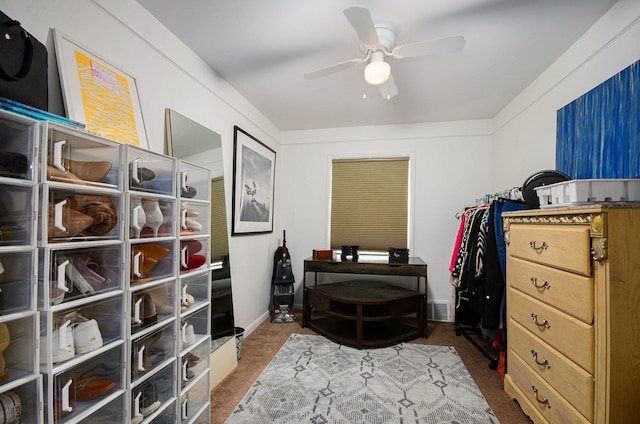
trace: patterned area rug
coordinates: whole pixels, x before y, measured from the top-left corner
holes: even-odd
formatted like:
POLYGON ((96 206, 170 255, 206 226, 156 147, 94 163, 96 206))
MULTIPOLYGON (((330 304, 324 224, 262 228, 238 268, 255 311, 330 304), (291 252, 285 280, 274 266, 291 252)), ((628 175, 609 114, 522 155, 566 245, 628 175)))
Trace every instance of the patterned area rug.
POLYGON ((403 343, 389 348, 360 350, 334 343, 321 336, 292 334, 226 421, 226 424, 300 423, 325 424, 369 423, 373 424, 394 423, 472 424, 485 423, 498 423, 497 419, 453 347, 433 346, 403 343))

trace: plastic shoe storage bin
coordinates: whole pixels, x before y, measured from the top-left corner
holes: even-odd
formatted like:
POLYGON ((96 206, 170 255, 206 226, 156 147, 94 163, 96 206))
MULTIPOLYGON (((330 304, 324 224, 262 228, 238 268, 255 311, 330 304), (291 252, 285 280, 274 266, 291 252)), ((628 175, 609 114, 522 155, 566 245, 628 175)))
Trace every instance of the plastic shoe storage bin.
POLYGON ((0 407, 2 407, 5 415, 5 422, 18 423, 43 423, 42 414, 39 407, 41 388, 41 383, 40 376, 34 376, 31 380, 7 390, 0 390, 0 407), (14 421, 8 421, 13 417, 14 421))
POLYGON ((39 129, 38 122, 0 109, 0 154, 0 178, 5 177, 32 181, 36 181, 35 152, 35 146, 39 129))
POLYGON ((203 408, 208 407, 208 403, 211 395, 209 391, 208 378, 206 375, 201 375, 193 382, 187 393, 183 394, 180 398, 179 410, 181 422, 185 423, 202 412, 203 408))
POLYGON ((51 411, 53 416, 49 416, 49 422, 57 422, 78 419, 95 408, 106 405, 124 393, 124 379, 122 364, 124 360, 124 343, 106 351, 92 359, 72 368, 64 369, 50 376, 43 375, 43 386, 46 394, 45 399, 45 411, 51 411))
POLYGON ((123 273, 122 265, 123 246, 118 242, 107 245, 85 245, 81 247, 70 249, 61 249, 47 247, 40 249, 39 274, 39 306, 43 308, 97 295, 115 290, 122 289, 123 273))
POLYGON ((37 191, 35 186, 31 184, 21 184, 12 182, 5 179, 0 179, 0 191, 3 195, 2 202, 0 202, 0 247, 8 246, 12 247, 16 246, 35 245, 35 229, 36 199, 37 191))
POLYGON ((181 237, 185 237, 203 235, 210 236, 210 215, 209 210, 211 206, 207 203, 200 203, 193 201, 187 201, 183 200, 180 202, 179 219, 180 226, 179 229, 179 233, 181 237))
POLYGON ((176 159, 130 145, 126 146, 128 168, 127 171, 127 184, 130 192, 142 192, 160 194, 175 197, 176 193, 175 181, 174 176, 177 170, 177 163, 176 159))
POLYGON ((0 322, 0 354, 4 361, 4 368, 0 367, 0 385, 5 385, 36 374, 39 370, 36 355, 36 339, 37 323, 36 319, 37 315, 33 314, 26 317, 0 322))
POLYGON ((170 323, 159 327, 155 326, 146 332, 140 332, 132 342, 131 349, 131 374, 133 383, 139 380, 143 380, 148 375, 152 375, 159 369, 166 365, 171 359, 175 360, 176 355, 175 346, 175 320, 170 323))
POLYGON ((176 199, 148 196, 138 194, 130 194, 127 208, 129 215, 129 239, 143 239, 169 237, 175 237, 178 220, 175 215, 175 209, 176 199))
POLYGON ((211 278, 211 274, 209 270, 199 274, 186 276, 181 278, 180 301, 180 310, 182 314, 186 314, 192 309, 196 309, 201 305, 210 302, 211 292, 209 282, 211 278))
POLYGON ((161 324, 173 319, 175 315, 175 279, 143 290, 136 290, 131 292, 131 333, 134 334, 156 324, 161 324))
POLYGON ((190 310, 188 314, 183 313, 181 316, 180 329, 179 327, 180 337, 180 341, 181 351, 183 351, 191 346, 201 343, 204 339, 208 339, 210 337, 209 316, 209 309, 205 307, 202 308, 190 310))
POLYGON ((175 384, 176 362, 174 357, 172 362, 159 369, 148 378, 137 382, 133 386, 131 390, 131 402, 132 422, 139 422, 143 420, 155 420, 152 422, 166 422, 174 424, 177 421, 165 421, 165 419, 175 419, 176 389, 175 384))
POLYGON ((180 273, 182 275, 189 273, 208 269, 210 264, 210 256, 209 252, 210 244, 209 236, 205 238, 180 238, 180 255, 179 259, 180 273))
POLYGON ((179 161, 180 165, 178 195, 181 199, 193 199, 206 202, 209 202, 211 197, 211 183, 210 170, 206 168, 198 166, 188 162, 183 161, 179 161))
POLYGON ((182 389, 186 391, 189 391, 192 384, 199 379, 199 377, 206 374, 208 377, 208 373, 210 366, 210 347, 209 340, 205 340, 189 349, 185 350, 180 357, 179 369, 180 381, 182 389))
POLYGON ((554 207, 604 202, 635 201, 640 201, 640 179, 584 179, 582 180, 573 180, 557 183, 535 188, 541 208, 548 207, 554 207))
POLYGON ((123 304, 121 291, 117 294, 100 301, 94 302, 80 301, 64 304, 65 308, 57 308, 47 311, 41 311, 41 320, 40 329, 41 333, 40 360, 42 369, 50 369, 60 366, 73 359, 73 363, 91 358, 102 351, 108 349, 109 345, 123 340, 123 304))
POLYGON ((0 288, 3 298, 3 304, 0 310, 0 316, 6 316, 10 314, 31 310, 34 308, 35 284, 35 275, 36 253, 35 249, 23 250, 0 251, 0 288))
POLYGON ((131 244, 130 251, 130 260, 129 279, 131 287, 148 283, 156 282, 168 278, 174 278, 176 257, 175 250, 175 245, 173 240, 159 241, 131 244))
POLYGON ((44 121, 42 133, 44 140, 43 145, 47 147, 42 156, 41 168, 41 182, 54 182, 74 184, 82 186, 89 186, 110 188, 118 190, 122 190, 122 174, 120 166, 122 162, 122 150, 120 144, 110 140, 83 131, 44 121))
POLYGON ((50 243, 76 241, 97 241, 116 240, 120 238, 122 225, 121 195, 117 192, 109 191, 91 191, 71 190, 51 186, 44 190, 41 198, 40 217, 41 239, 46 240, 50 243))

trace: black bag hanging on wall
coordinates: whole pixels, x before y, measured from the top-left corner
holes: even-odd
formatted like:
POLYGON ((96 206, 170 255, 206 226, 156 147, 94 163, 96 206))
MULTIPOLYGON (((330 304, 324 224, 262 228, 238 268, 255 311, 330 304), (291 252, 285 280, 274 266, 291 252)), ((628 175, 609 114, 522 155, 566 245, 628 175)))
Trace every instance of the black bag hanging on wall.
POLYGON ((46 47, 20 26, 19 22, 12 19, 0 11, 0 96, 31 106, 44 110, 48 110, 48 87, 47 72, 48 68, 46 47))

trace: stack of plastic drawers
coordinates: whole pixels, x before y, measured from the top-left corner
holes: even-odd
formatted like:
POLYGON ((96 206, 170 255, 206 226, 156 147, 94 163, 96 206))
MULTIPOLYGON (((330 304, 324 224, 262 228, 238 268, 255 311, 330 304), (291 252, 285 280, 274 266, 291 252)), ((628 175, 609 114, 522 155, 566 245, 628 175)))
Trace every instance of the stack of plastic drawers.
POLYGON ((180 289, 179 299, 180 333, 177 347, 179 354, 179 404, 180 422, 210 422, 210 382, 209 373, 211 321, 211 282, 212 276, 210 266, 211 228, 211 170, 180 160, 178 188, 179 204, 179 233, 180 257, 179 261, 180 289))
POLYGON ((94 422, 101 421, 122 422, 127 398, 125 374, 122 366, 127 360, 123 316, 126 311, 123 278, 123 220, 124 204, 122 171, 123 151, 122 145, 82 131, 44 121, 41 125, 38 163, 40 184, 38 225, 39 229, 38 290, 38 306, 40 310, 40 369, 43 377, 44 411, 45 422, 94 422))
POLYGON ((127 271, 128 303, 130 307, 128 337, 131 359, 128 374, 130 398, 129 417, 132 423, 149 422, 176 423, 177 396, 176 377, 177 373, 175 340, 177 336, 177 243, 176 236, 177 226, 176 183, 177 163, 175 159, 132 146, 127 146, 127 187, 126 191, 128 224, 126 239, 128 263, 127 271))
POLYGON ((36 308, 37 262, 36 225, 37 197, 36 146, 39 128, 37 122, 8 113, 0 111, 0 190, 2 194, 0 205, 0 414, 3 422, 42 422, 40 378, 37 357, 38 314, 36 308))

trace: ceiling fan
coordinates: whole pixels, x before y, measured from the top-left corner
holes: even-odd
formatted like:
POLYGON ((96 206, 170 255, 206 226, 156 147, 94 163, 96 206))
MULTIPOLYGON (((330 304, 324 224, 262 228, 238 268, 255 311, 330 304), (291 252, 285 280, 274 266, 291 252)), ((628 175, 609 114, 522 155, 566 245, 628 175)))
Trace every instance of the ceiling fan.
POLYGON ((464 36, 455 36, 406 44, 395 46, 396 38, 396 29, 394 25, 389 23, 381 23, 375 24, 367 7, 355 6, 344 10, 345 15, 355 30, 360 41, 360 47, 365 56, 361 58, 356 58, 325 67, 305 74, 304 78, 308 80, 320 78, 341 70, 367 62, 364 72, 366 82, 380 87, 381 96, 385 99, 389 99, 397 95, 398 91, 392 76, 390 66, 384 59, 390 56, 397 59, 426 55, 455 52, 462 50, 465 44, 464 36))

